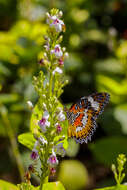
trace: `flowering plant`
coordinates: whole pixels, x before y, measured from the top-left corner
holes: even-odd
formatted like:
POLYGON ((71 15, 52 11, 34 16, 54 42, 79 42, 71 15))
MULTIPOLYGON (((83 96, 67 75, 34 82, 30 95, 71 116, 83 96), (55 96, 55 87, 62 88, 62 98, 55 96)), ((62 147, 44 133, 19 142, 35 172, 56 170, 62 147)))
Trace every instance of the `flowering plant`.
POLYGON ((59 34, 65 31, 65 23, 61 20, 62 12, 56 9, 52 9, 49 13, 46 14, 48 27, 47 36, 45 36, 45 43, 44 48, 45 50, 42 57, 39 62, 41 69, 38 75, 33 77, 33 82, 35 89, 38 94, 38 100, 35 106, 29 101, 27 102, 29 107, 32 111, 30 126, 31 133, 21 134, 18 138, 19 142, 26 146, 32 150, 31 155, 32 164, 28 167, 28 171, 26 175, 26 179, 29 184, 30 182, 30 174, 35 173, 40 179, 40 190, 41 190, 45 180, 50 175, 54 175, 56 171, 56 168, 59 162, 58 156, 64 156, 68 144, 67 141, 67 122, 63 108, 63 105, 60 103, 59 98, 63 91, 63 87, 67 84, 68 81, 64 79, 63 69, 64 65, 64 61, 67 56, 68 58, 68 54, 64 46, 63 49, 60 44, 62 41, 63 36, 59 34), (39 171, 36 170, 36 165, 38 159, 41 163, 41 170, 39 171))

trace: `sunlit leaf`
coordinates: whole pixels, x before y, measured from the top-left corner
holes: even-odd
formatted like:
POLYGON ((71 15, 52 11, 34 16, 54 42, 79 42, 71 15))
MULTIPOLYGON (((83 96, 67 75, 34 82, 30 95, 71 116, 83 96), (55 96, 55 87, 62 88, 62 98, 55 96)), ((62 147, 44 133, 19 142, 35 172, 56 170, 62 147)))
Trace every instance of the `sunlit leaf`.
POLYGON ((77 154, 79 150, 79 144, 74 141, 76 140, 73 139, 69 139, 68 143, 68 147, 66 151, 67 156, 71 157, 75 157, 77 154))
POLYGON ((0 180, 0 190, 19 190, 18 187, 13 184, 10 183, 3 180, 0 180))
POLYGON ((58 182, 53 182, 45 183, 43 186, 42 190, 65 190, 65 189, 61 182, 57 181, 58 182))
POLYGON ((85 32, 84 33, 83 39, 87 41, 91 40, 92 41, 96 42, 105 43, 107 39, 106 38, 105 34, 100 30, 94 29, 90 29, 92 30, 89 30, 85 32))
POLYGON ((114 79, 110 77, 103 75, 97 75, 96 80, 96 81, 98 85, 98 90, 101 91, 107 91, 109 92, 111 96, 110 100, 115 103, 119 102, 123 101, 122 100, 121 96, 123 96, 123 99, 125 95, 126 97, 127 91, 127 81, 126 79, 121 81, 122 82, 118 82, 114 79))
POLYGON ((21 144, 25 146, 31 150, 33 149, 35 141, 35 139, 32 134, 33 133, 26 133, 22 134, 18 136, 18 140, 21 144))
POLYGON ((122 129, 123 133, 127 134, 127 104, 125 104, 117 106, 114 112, 114 115, 116 119, 120 122, 122 129))
POLYGON ((73 20, 78 23, 85 22, 89 17, 89 12, 88 11, 84 9, 79 9, 76 8, 72 9, 71 13, 70 13, 73 20))
POLYGON ((97 72, 105 72, 116 73, 120 73, 124 72, 124 68, 123 67, 121 63, 120 65, 120 61, 117 59, 111 57, 111 58, 99 60, 96 62, 95 67, 97 72))
POLYGON ((18 100, 19 100, 19 95, 17 94, 12 94, 14 93, 10 94, 0 94, 0 102, 4 104, 6 103, 10 103, 15 102, 18 100))
POLYGON ((122 40, 120 46, 118 46, 118 48, 116 52, 116 55, 121 59, 123 59, 127 57, 127 42, 125 39, 123 42, 122 40))

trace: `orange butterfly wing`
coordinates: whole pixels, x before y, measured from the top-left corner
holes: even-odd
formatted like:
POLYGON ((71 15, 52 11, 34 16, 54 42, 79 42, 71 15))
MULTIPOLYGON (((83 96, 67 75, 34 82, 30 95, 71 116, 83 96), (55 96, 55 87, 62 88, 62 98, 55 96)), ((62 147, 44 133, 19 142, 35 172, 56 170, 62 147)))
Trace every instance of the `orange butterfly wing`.
POLYGON ((81 143, 86 142, 87 144, 88 140, 91 140, 91 136, 92 136, 97 127, 96 120, 98 117, 103 111, 105 106, 109 101, 109 94, 107 93, 97 93, 90 96, 81 98, 76 104, 73 104, 67 113, 67 115, 69 122, 68 135, 69 137, 73 137, 76 141, 77 142, 81 143))

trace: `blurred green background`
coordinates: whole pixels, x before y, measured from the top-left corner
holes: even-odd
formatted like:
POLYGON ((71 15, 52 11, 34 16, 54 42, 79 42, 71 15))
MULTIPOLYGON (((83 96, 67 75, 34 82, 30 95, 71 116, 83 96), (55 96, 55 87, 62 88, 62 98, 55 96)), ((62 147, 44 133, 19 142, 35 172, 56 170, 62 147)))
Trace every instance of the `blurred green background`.
MULTIPOLYGON (((65 73, 70 82, 66 88, 60 100, 65 104, 74 102, 79 98, 90 94, 97 91, 103 91, 108 92, 111 96, 110 103, 98 121, 98 128, 89 144, 78 145, 74 141, 70 140, 65 161, 61 162, 56 178, 61 180, 68 190, 75 190, 92 189, 96 187, 103 187, 115 184, 112 173, 110 169, 111 163, 115 162, 116 158, 119 153, 123 153, 127 155, 127 58, 127 0, 67 0, 0 0, 0 178, 12 182, 16 184, 20 182, 20 177, 14 155, 11 147, 9 138, 12 133, 7 130, 9 126, 14 133, 17 140, 18 134, 29 131, 30 113, 25 103, 30 99, 34 104, 37 100, 37 96, 32 85, 32 76, 37 74, 40 68, 38 62, 42 54, 42 47, 44 42, 43 37, 46 32, 45 13, 54 7, 62 10, 64 14, 64 19, 66 26, 66 32, 64 36, 63 46, 66 46, 69 53, 69 58, 65 63, 65 73), (73 171, 71 174, 69 171, 73 171)), ((26 169, 30 161, 28 150, 18 144, 24 166, 26 169)), ((33 177, 33 183, 38 185, 38 180, 33 177)))

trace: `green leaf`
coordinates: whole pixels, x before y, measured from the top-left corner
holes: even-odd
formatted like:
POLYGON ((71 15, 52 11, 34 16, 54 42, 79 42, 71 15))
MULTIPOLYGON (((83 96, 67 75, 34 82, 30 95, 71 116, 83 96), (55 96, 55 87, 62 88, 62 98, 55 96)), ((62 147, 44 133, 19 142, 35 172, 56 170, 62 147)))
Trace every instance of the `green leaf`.
POLYGON ((62 184, 62 182, 61 184, 58 180, 57 182, 53 182, 45 183, 43 186, 42 190, 65 190, 64 186, 62 184))
POLYGON ((17 189, 19 188, 14 185, 10 183, 3 180, 0 180, 0 190, 19 190, 17 189))
POLYGON ((93 190, 127 190, 127 186, 125 185, 120 185, 116 186, 108 187, 96 189, 93 190))
POLYGON ((115 137, 110 137, 101 139, 99 140, 94 144, 93 143, 89 145, 89 147, 93 153, 96 159, 100 162, 110 167, 112 163, 115 163, 116 161, 116 156, 117 158, 118 154, 122 154, 120 153, 127 155, 127 147, 125 146, 127 143, 127 138, 118 136, 113 136, 115 137), (109 149, 110 147, 110 151, 109 149))
POLYGON ((117 120, 118 122, 119 120, 119 124, 120 123, 122 128, 122 132, 125 134, 127 134, 127 104, 122 104, 118 106, 115 108, 115 110, 114 115, 117 120))
POLYGON ((69 139, 68 142, 68 147, 66 151, 66 155, 70 157, 75 157, 78 153, 80 145, 77 143, 76 143, 74 139, 69 139))
POLYGON ((125 79, 118 82, 118 81, 110 77, 99 74, 98 76, 97 74, 96 80, 98 88, 98 91, 106 91, 110 92, 111 97, 111 101, 115 103, 121 102, 122 98, 121 97, 126 95, 127 93, 127 80, 125 79))
POLYGON ((5 63, 0 62, 0 74, 2 74, 6 76, 10 75, 11 72, 10 71, 4 64, 5 63))
POLYGON ((25 146, 31 150, 32 150, 35 142, 35 139, 32 133, 25 133, 23 134, 22 134, 18 136, 18 140, 21 144, 25 146))
POLYGON ((7 103, 11 103, 15 102, 19 100, 19 95, 15 94, 1 94, 0 97, 0 102, 4 104, 7 103))

